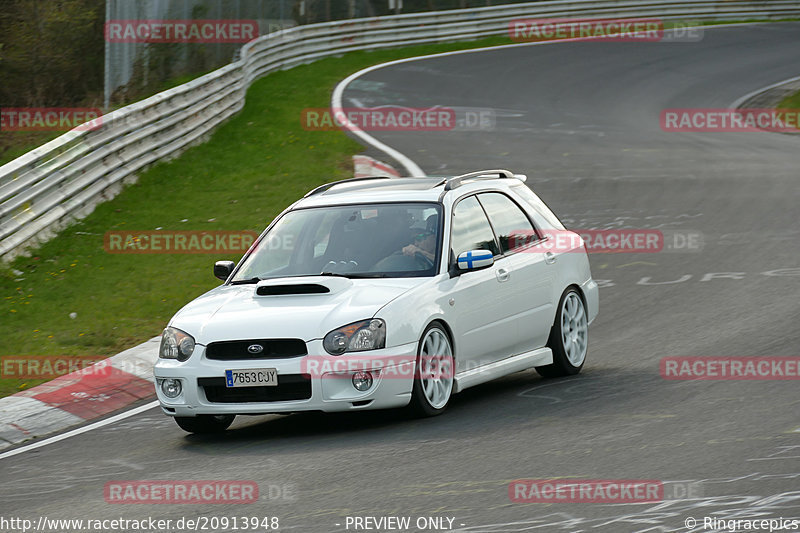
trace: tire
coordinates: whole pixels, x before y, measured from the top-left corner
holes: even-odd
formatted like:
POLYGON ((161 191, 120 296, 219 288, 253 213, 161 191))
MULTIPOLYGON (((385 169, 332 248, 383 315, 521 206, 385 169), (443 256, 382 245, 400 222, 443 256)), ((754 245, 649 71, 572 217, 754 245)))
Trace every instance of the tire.
POLYGON ((418 345, 416 365, 410 407, 415 414, 422 417, 427 417, 439 415, 446 409, 452 394, 455 370, 452 344, 449 335, 441 324, 434 322, 425 329, 418 345))
POLYGON ((554 323, 551 329, 547 345, 553 352, 553 364, 535 368, 542 377, 549 378, 569 376, 578 374, 584 365, 588 349, 588 325, 585 304, 579 292, 574 288, 568 288, 563 294, 559 302, 554 323))
POLYGON ((234 421, 236 415, 199 415, 195 417, 174 417, 176 423, 184 430, 190 433, 201 434, 211 434, 224 432, 234 421))

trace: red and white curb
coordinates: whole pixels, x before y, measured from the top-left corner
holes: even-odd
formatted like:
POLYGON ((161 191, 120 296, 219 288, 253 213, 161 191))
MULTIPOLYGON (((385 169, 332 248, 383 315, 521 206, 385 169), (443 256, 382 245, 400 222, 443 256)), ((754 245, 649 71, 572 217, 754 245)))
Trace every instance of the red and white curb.
POLYGON ((122 352, 83 370, 62 376, 28 390, 0 399, 0 449, 34 438, 57 432, 116 411, 141 400, 155 396, 153 367, 157 359, 160 337, 156 337, 135 347, 122 352))
POLYGON ((399 172, 389 164, 365 155, 353 155, 354 173, 354 177, 358 178, 365 177, 381 176, 400 177, 399 172))

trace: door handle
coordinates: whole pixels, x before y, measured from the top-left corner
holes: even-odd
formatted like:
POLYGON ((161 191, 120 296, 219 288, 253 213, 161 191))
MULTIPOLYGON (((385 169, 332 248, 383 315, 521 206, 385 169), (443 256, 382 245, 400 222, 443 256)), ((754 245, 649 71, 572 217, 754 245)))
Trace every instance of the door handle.
POLYGON ((504 268, 498 268, 496 272, 496 276, 499 282, 503 282, 507 281, 510 277, 510 272, 504 268))
POLYGON ((546 264, 552 264, 556 262, 557 256, 552 252, 549 251, 544 254, 544 256, 546 264))

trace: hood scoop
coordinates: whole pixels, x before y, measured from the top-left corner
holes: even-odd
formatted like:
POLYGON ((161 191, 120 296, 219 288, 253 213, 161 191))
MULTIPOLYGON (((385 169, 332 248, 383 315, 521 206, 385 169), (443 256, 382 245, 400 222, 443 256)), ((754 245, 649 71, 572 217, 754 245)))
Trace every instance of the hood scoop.
POLYGON ((306 283, 306 284, 275 285, 261 286, 257 287, 256 294, 260 296, 275 296, 307 294, 326 294, 331 292, 329 288, 323 285, 306 283))
POLYGON ((309 276, 305 277, 285 278, 269 279, 260 281, 256 287, 256 295, 264 297, 277 296, 312 295, 318 295, 338 293, 351 287, 353 283, 350 279, 337 277, 317 276, 309 276))

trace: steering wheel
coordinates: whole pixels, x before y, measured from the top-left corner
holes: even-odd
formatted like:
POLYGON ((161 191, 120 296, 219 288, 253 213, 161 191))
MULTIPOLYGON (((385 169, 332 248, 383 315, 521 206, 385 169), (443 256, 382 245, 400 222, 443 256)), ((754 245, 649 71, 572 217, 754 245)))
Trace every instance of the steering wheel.
POLYGON ((434 266, 433 260, 429 258, 420 252, 414 252, 414 258, 426 268, 423 269, 428 270, 434 266))

